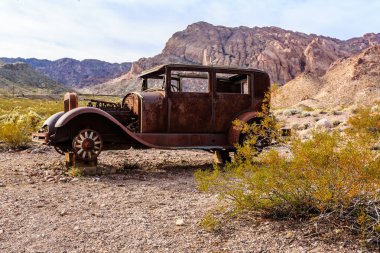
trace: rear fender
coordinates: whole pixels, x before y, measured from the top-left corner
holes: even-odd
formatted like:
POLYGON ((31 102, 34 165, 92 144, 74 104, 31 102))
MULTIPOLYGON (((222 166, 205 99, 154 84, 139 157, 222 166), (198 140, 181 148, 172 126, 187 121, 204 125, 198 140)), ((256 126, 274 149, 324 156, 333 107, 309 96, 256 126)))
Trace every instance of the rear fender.
MULTIPOLYGON (((231 125, 229 132, 228 141, 231 146, 233 146, 239 143, 239 140, 241 132, 239 128, 237 126, 231 125)), ((257 118, 258 118, 258 113, 256 112, 247 112, 240 115, 235 119, 237 119, 245 123, 248 123, 257 118)))

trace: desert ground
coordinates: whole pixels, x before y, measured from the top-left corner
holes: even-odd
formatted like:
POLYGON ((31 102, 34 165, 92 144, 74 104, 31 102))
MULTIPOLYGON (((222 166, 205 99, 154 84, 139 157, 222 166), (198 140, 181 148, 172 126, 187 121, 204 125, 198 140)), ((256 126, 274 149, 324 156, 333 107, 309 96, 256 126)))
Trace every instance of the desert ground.
POLYGON ((69 177, 64 166, 64 158, 49 147, 34 146, 25 150, 3 150, 0 154, 0 252, 240 252, 365 252, 369 251, 358 238, 342 229, 332 229, 321 220, 317 221, 292 222, 285 220, 273 221, 254 214, 245 214, 235 218, 221 214, 221 227, 209 233, 199 224, 206 211, 213 210, 218 202, 217 196, 198 192, 193 174, 195 170, 212 168, 212 153, 193 150, 188 151, 146 150, 105 151, 100 156, 99 166, 101 170, 100 175, 77 177, 69 177))

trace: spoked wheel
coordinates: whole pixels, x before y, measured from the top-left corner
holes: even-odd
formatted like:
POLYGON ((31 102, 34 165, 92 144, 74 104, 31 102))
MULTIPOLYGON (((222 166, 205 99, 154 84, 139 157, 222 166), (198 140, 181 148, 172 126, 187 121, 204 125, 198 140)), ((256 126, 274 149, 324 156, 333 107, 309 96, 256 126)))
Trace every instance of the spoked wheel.
POLYGON ((75 153, 77 158, 87 161, 92 161, 96 160, 101 151, 103 146, 103 142, 101 137, 99 133, 94 130, 89 129, 85 129, 81 131, 80 131, 77 136, 73 139, 73 143, 72 144, 74 153, 75 153))

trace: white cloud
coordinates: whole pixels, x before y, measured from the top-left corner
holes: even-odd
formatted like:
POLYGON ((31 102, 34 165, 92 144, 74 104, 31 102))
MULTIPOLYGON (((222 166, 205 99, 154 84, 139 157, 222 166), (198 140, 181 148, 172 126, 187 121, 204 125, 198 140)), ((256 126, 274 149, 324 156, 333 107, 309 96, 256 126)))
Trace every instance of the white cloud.
POLYGON ((380 32, 380 17, 377 13, 380 8, 380 1, 372 0, 364 2, 353 0, 342 1, 312 0, 273 0, 261 1, 237 0, 233 1, 225 0, 176 0, 103 0, 1 0, 0 5, 0 56, 17 57, 30 57, 54 59, 65 57, 70 57, 79 59, 96 58, 114 62, 131 61, 143 57, 151 56, 160 52, 171 35, 175 32, 183 29, 189 24, 203 20, 217 25, 234 26, 279 26, 284 28, 303 32, 320 34, 345 39, 356 36, 360 36, 366 32, 380 32))

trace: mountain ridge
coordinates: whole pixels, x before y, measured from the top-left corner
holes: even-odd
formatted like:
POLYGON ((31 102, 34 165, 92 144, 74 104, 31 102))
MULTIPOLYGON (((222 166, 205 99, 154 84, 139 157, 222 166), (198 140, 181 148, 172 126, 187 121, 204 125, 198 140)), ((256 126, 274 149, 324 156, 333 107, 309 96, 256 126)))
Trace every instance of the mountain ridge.
POLYGON ((168 41, 160 54, 147 58, 142 58, 133 63, 129 72, 115 79, 92 87, 98 92, 109 91, 108 85, 114 87, 113 95, 123 91, 136 89, 136 76, 145 70, 157 65, 168 63, 181 63, 210 65, 220 65, 257 68, 268 72, 272 81, 282 85, 303 73, 309 73, 316 76, 323 76, 332 63, 341 58, 347 58, 373 45, 380 45, 380 33, 369 33, 359 37, 344 40, 318 35, 295 32, 277 27, 233 27, 217 26, 204 22, 199 22, 189 25, 185 30, 174 33, 168 41))
POLYGON ((70 58, 63 58, 53 61, 44 59, 28 58, 8 58, 2 57, 0 60, 6 63, 15 63, 20 62, 29 64, 35 70, 69 87, 78 88, 86 87, 107 81, 117 77, 129 71, 132 64, 128 62, 122 63, 111 63, 104 61, 93 59, 78 60, 70 58))
POLYGON ((29 94, 58 94, 66 91, 70 91, 70 89, 42 74, 36 71, 29 65, 25 63, 18 62, 18 63, 0 63, 0 93, 7 95, 12 94, 20 95, 29 94))

